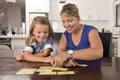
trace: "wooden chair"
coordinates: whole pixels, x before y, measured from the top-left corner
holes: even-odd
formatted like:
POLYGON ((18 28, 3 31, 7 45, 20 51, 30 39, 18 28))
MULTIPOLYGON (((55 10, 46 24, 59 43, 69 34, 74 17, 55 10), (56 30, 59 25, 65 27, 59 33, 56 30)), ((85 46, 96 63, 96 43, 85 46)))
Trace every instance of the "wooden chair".
POLYGON ((0 57, 12 57, 12 52, 10 48, 8 46, 4 45, 0 45, 0 57))

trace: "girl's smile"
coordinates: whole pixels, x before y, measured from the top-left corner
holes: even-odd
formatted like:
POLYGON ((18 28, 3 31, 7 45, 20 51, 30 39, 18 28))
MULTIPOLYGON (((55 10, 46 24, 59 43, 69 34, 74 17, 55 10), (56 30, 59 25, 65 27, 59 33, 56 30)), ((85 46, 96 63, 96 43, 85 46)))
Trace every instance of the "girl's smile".
POLYGON ((33 34, 38 42, 39 42, 43 41, 47 39, 49 35, 49 26, 48 25, 44 25, 36 24, 34 29, 33 34))

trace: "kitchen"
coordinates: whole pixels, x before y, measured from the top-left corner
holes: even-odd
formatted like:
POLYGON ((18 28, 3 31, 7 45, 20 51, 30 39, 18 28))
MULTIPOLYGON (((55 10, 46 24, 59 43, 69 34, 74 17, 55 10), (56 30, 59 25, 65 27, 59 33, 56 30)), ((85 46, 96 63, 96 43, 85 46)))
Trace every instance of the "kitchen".
MULTIPOLYGON (((0 63, 0 73, 0 79, 4 80, 40 80, 40 78, 44 80, 59 80, 57 79, 64 80, 71 80, 69 79, 78 80, 83 79, 83 80, 88 78, 91 80, 119 80, 119 76, 120 72, 119 71, 120 67, 119 63, 120 51, 120 0, 14 0, 17 2, 5 2, 10 0, 0 0, 0 8, 4 15, 0 16, 0 29, 1 31, 1 27, 5 29, 5 33, 0 33, 0 45, 6 45, 10 48, 12 55, 5 54, 0 53, 0 60, 4 63, 0 63), (53 29, 55 33, 55 39, 54 50, 51 54, 51 55, 55 55, 56 50, 58 46, 58 43, 60 39, 61 35, 64 31, 65 30, 62 26, 61 20, 59 14, 62 7, 62 6, 67 3, 75 3, 78 7, 80 11, 81 24, 82 23, 89 24, 95 26, 99 32, 100 32, 104 35, 111 33, 112 33, 112 39, 111 41, 112 43, 110 47, 111 51, 113 54, 106 57, 110 57, 106 59, 104 57, 103 60, 101 71, 84 71, 85 68, 81 68, 80 75, 63 76, 59 75, 60 76, 38 76, 37 74, 33 75, 19 75, 21 76, 15 74, 20 68, 25 67, 38 67, 42 64, 26 62, 18 62, 14 59, 12 58, 22 52, 25 46, 25 41, 26 37, 28 34, 30 24, 32 19, 37 15, 39 15, 48 16, 52 25, 53 29), (10 57, 9 59, 3 58, 5 57, 10 57), (5 77, 2 75, 5 74, 5 77), (2 66, 7 65, 4 67, 2 66), (8 62, 5 61, 9 60, 8 61, 8 62)), ((107 39, 109 38, 107 37, 103 37, 107 39)), ((1 48, 0 51, 2 51, 1 48)))
MULTIPOLYGON (((25 44, 24 44, 26 36, 28 34, 29 26, 33 16, 34 18, 34 15, 38 15, 47 14, 51 22, 54 32, 58 35, 64 32, 65 29, 62 26, 59 13, 63 5, 67 3, 74 3, 79 7, 80 13, 81 23, 83 23, 93 25, 97 28, 99 32, 103 32, 102 31, 103 28, 106 33, 112 32, 113 34, 113 42, 115 47, 113 48, 116 48, 111 50, 116 54, 114 55, 112 56, 116 56, 119 57, 120 55, 120 54, 117 54, 119 51, 120 45, 117 44, 120 43, 119 36, 120 31, 119 27, 115 27, 118 26, 119 26, 119 15, 117 18, 115 14, 119 14, 119 12, 119 8, 116 12, 116 5, 119 4, 119 0, 115 1, 116 0, 99 0, 101 1, 95 0, 90 0, 92 1, 84 0, 62 0, 66 2, 64 3, 60 3, 60 0, 54 0, 36 1, 36 2, 33 0, 15 0, 17 1, 13 4, 6 3, 5 0, 2 0, 0 3, 4 8, 4 15, 2 19, 0 19, 0 23, 2 27, 4 26, 8 28, 9 27, 13 29, 6 33, 5 34, 7 35, 0 35, 0 38, 2 38, 2 41, 0 42, 4 42, 5 38, 7 38, 9 44, 8 45, 12 50, 14 54, 12 55, 14 56, 18 55, 17 52, 21 52, 24 48, 25 44), (16 34, 15 35, 13 34, 12 36, 12 32, 16 34), (35 5, 32 4, 35 3, 35 5), (15 15, 17 16, 14 16, 15 15), (18 43, 20 44, 17 44, 18 43)), ((55 45, 55 51, 57 47, 56 46, 58 45, 55 45)), ((53 54, 55 53, 54 51, 53 54)))

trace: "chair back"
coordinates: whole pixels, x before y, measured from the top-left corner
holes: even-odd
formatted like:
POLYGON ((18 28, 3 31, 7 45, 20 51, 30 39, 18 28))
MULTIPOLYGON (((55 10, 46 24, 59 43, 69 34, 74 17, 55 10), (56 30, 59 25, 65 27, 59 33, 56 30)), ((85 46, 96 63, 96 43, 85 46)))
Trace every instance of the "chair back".
POLYGON ((12 57, 12 52, 10 48, 8 46, 4 45, 0 45, 0 57, 12 57))
POLYGON ((109 57, 113 54, 111 53, 112 49, 111 51, 112 45, 112 33, 99 33, 103 46, 103 57, 109 57))

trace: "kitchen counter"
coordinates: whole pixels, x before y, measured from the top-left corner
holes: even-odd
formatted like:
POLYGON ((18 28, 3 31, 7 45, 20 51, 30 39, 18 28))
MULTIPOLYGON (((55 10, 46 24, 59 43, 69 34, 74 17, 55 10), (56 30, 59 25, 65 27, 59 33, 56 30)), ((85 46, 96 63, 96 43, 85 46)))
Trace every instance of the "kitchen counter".
POLYGON ((25 46, 26 35, 0 35, 0 45, 6 45, 10 47, 13 53, 12 57, 13 55, 14 57, 23 51, 23 50, 25 46))
POLYGON ((0 38, 26 38, 26 35, 0 35, 0 38))

